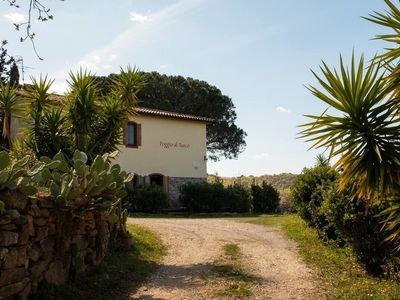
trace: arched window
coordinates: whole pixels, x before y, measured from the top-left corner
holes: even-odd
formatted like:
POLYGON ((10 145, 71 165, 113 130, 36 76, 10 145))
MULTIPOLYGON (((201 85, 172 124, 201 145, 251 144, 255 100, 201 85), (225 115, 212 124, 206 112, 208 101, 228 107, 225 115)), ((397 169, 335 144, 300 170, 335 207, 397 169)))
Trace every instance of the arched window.
POLYGON ((164 175, 156 173, 155 174, 151 174, 149 175, 150 179, 150 184, 153 184, 158 185, 162 187, 164 186, 164 175))

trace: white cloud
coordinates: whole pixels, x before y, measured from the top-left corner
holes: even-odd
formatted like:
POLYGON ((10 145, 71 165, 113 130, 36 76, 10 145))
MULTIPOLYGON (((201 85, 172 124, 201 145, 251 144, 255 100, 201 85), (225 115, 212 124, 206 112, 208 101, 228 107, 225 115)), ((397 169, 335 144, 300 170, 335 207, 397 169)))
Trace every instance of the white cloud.
POLYGON ((291 113, 291 110, 287 108, 280 106, 279 105, 276 109, 276 111, 280 112, 281 113, 291 113))
POLYGON ((146 22, 151 21, 151 18, 149 16, 140 14, 134 11, 133 11, 131 12, 130 13, 130 17, 131 21, 136 22, 146 22))
POLYGON ((68 86, 67 82, 63 81, 56 81, 52 84, 50 92, 56 93, 59 94, 63 94, 67 91, 68 87, 68 86))
POLYGON ((270 157, 269 153, 263 152, 265 153, 261 153, 253 155, 252 158, 255 160, 265 160, 270 158, 270 157))
POLYGON ((113 62, 117 58, 117 54, 105 55, 99 55, 96 54, 89 56, 79 61, 78 62, 78 66, 89 70, 90 71, 97 71, 100 69, 109 69, 113 67, 114 66, 110 63, 113 62))
MULTIPOLYGON (((75 64, 70 64, 66 67, 57 71, 54 77, 58 80, 62 80, 66 78, 68 73, 70 70, 74 71, 80 67, 84 67, 91 71, 99 71, 103 69, 110 69, 109 64, 115 66, 118 58, 122 57, 126 52, 130 51, 130 57, 133 48, 137 49, 152 40, 152 37, 157 36, 160 30, 163 30, 168 23, 176 22, 176 19, 180 16, 195 9, 207 0, 179 0, 174 3, 148 15, 147 18, 152 22, 147 22, 145 26, 137 26, 134 24, 127 29, 121 32, 113 39, 107 42, 104 46, 94 50, 81 57, 75 64)), ((131 61, 123 62, 124 66, 131 61)))
POLYGON ((9 14, 4 14, 3 16, 10 21, 17 24, 22 23, 27 21, 25 15, 18 13, 7 13, 9 14))
POLYGON ((168 68, 171 66, 167 64, 163 64, 159 66, 159 70, 163 70, 168 68))

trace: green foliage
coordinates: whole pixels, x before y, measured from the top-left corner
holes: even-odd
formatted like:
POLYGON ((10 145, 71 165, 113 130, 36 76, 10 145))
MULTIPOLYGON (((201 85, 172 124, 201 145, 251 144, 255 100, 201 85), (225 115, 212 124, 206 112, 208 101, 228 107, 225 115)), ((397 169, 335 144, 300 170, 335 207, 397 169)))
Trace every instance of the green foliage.
POLYGON ((365 201, 352 199, 352 191, 349 187, 340 192, 338 188, 341 176, 326 165, 318 165, 309 169, 304 169, 303 173, 299 175, 292 189, 292 196, 300 215, 306 222, 317 230, 318 235, 323 241, 342 246, 346 245, 350 246, 358 260, 364 264, 367 270, 373 274, 396 277, 400 268, 400 257, 393 254, 395 244, 385 242, 385 232, 381 230, 383 219, 376 216, 387 208, 387 202, 374 202, 367 205, 365 201))
POLYGON ((17 93, 17 86, 13 86, 8 83, 0 83, 0 112, 1 130, 2 130, 0 142, 3 149, 10 149, 11 143, 10 128, 11 122, 11 118, 18 118, 23 119, 26 112, 26 106, 23 100, 17 93))
POLYGON ((291 194, 293 202, 297 210, 301 217, 312 225, 314 225, 317 220, 313 217, 319 214, 317 213, 321 205, 323 189, 320 187, 329 186, 337 179, 338 175, 330 166, 318 166, 311 168, 305 168, 301 174, 297 178, 291 189, 291 194))
POLYGON ((89 72, 81 70, 75 74, 70 73, 69 90, 65 97, 59 97, 49 94, 49 90, 53 82, 45 77, 38 80, 33 79, 33 84, 27 90, 26 97, 31 104, 30 115, 33 121, 29 127, 29 139, 27 143, 33 150, 37 157, 45 156, 52 157, 60 151, 67 157, 71 157, 76 149, 87 154, 89 164, 93 161, 97 155, 114 152, 122 142, 123 128, 134 111, 136 94, 143 85, 142 77, 137 69, 129 67, 125 70, 121 68, 121 76, 113 81, 110 86, 110 91, 107 95, 100 93, 95 76, 89 72))
POLYGON ((15 59, 11 56, 8 53, 7 49, 6 48, 7 42, 8 41, 4 40, 0 42, 0 83, 4 83, 3 84, 8 82, 11 86, 17 86, 19 81, 19 74, 18 69, 15 63, 15 59))
POLYGON ((67 300, 71 299, 80 300, 126 299, 126 295, 134 293, 149 277, 157 269, 166 250, 161 241, 155 234, 145 228, 134 225, 128 225, 128 232, 134 236, 134 247, 128 251, 112 251, 108 252, 105 258, 100 264, 89 269, 85 272, 78 274, 75 279, 67 284, 58 287, 54 286, 40 285, 38 292, 31 297, 35 300, 50 299, 67 300))
POLYGON ((248 189, 238 184, 234 184, 225 188, 224 203, 222 211, 231 212, 243 213, 248 212, 251 210, 252 201, 251 196, 248 189))
POLYGON ((226 188, 220 183, 215 183, 201 182, 197 183, 193 182, 189 182, 181 187, 181 202, 187 209, 191 213, 195 212, 196 213, 200 212, 204 213, 219 212, 249 212, 251 208, 251 201, 250 194, 246 188, 238 185, 233 185, 226 188))
POLYGON ((132 181, 132 175, 120 170, 119 165, 112 165, 108 162, 110 155, 96 156, 92 163, 88 165, 88 158, 86 154, 76 150, 69 165, 64 155, 60 152, 51 159, 47 156, 40 159, 49 166, 43 174, 43 184, 49 187, 51 195, 60 206, 72 206, 78 208, 86 208, 95 207, 99 209, 114 209, 119 205, 122 198, 126 196, 125 187, 125 183, 132 181))
POLYGON ((368 299, 396 299, 400 293, 400 286, 399 282, 392 280, 388 280, 367 274, 360 266, 356 258, 348 247, 341 248, 326 244, 320 240, 315 230, 311 228, 295 214, 289 215, 271 216, 271 215, 255 218, 249 218, 248 222, 264 225, 269 228, 278 226, 291 239, 297 243, 299 253, 306 264, 310 265, 314 271, 313 276, 321 289, 325 292, 327 299, 347 299, 351 300, 368 299))
MULTIPOLYGON (((9 153, 1 150, 0 155, 0 193, 7 190, 18 191, 23 194, 28 196, 36 194, 38 191, 36 185, 36 178, 39 173, 45 168, 45 164, 40 162, 36 162, 33 166, 29 166, 32 158, 28 155, 18 160, 12 160, 9 153)), ((4 212, 6 208, 4 202, 0 200, 0 214, 4 212)))
POLYGON ((278 213, 279 209, 280 198, 279 193, 272 185, 264 181, 263 180, 261 186, 253 184, 251 187, 252 200, 253 208, 253 212, 258 213, 278 213))
POLYGON ((127 206, 129 211, 133 212, 156 213, 160 211, 168 206, 167 195, 162 189, 161 187, 157 185, 144 184, 133 188, 133 190, 128 190, 128 196, 125 201, 125 205, 127 206))
MULTIPOLYGON (((162 75, 156 72, 142 73, 145 84, 137 94, 138 105, 145 107, 166 110, 212 118, 216 121, 208 125, 207 132, 207 148, 210 159, 216 160, 220 157, 231 158, 237 158, 239 154, 243 151, 246 145, 245 141, 246 133, 235 124, 237 118, 234 105, 229 97, 222 94, 218 88, 207 83, 207 82, 180 76, 172 76, 162 75)), ((102 89, 103 94, 109 93, 112 89, 112 83, 116 80, 120 80, 125 81, 125 75, 122 71, 119 75, 112 74, 108 77, 99 77, 97 80, 102 89)))
POLYGON ((376 37, 392 45, 386 47, 384 53, 374 58, 369 66, 365 66, 363 56, 357 64, 353 55, 350 67, 346 67, 342 59, 340 59, 340 70, 330 69, 324 62, 321 71, 324 76, 320 77, 314 74, 322 88, 310 86, 310 90, 315 96, 329 106, 320 116, 314 115, 307 116, 313 120, 304 125, 305 129, 300 133, 304 138, 313 143, 312 147, 317 148, 321 147, 330 149, 330 157, 338 157, 335 167, 342 169, 339 187, 342 190, 351 186, 353 198, 363 199, 373 205, 374 200, 378 198, 389 207, 379 214, 386 217, 385 227, 388 232, 388 240, 397 243, 397 250, 400 251, 400 206, 398 202, 400 187, 400 151, 400 126, 399 101, 400 91, 399 87, 400 79, 400 52, 398 47, 400 39, 400 9, 391 0, 384 0, 388 7, 384 13, 376 12, 365 18, 390 30, 390 34, 381 34, 376 37), (334 109, 333 113, 327 114, 328 109, 334 109))
POLYGON ((390 194, 393 189, 398 189, 400 185, 399 177, 392 175, 398 172, 400 161, 396 150, 400 145, 400 138, 398 134, 400 127, 400 117, 395 113, 398 109, 394 101, 385 101, 391 93, 392 89, 383 79, 384 75, 378 66, 372 64, 365 68, 363 56, 357 64, 353 55, 351 66, 351 71, 346 68, 342 59, 340 61, 340 71, 332 70, 324 64, 321 68, 324 79, 313 73, 325 91, 310 86, 312 94, 337 111, 332 114, 325 112, 321 116, 308 115, 313 121, 304 125, 306 128, 301 135, 311 142, 315 148, 326 147, 330 148, 330 158, 335 156, 339 157, 334 167, 344 167, 340 181, 340 189, 353 182, 354 177, 358 179, 354 187, 357 196, 371 198, 375 192, 390 194))

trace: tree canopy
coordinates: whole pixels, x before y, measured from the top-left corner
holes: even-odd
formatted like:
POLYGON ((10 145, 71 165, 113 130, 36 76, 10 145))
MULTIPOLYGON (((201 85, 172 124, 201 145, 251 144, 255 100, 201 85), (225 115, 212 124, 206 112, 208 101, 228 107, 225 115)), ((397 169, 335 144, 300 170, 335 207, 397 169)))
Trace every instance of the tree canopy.
MULTIPOLYGON (((217 160, 222 157, 230 159, 235 158, 245 149, 246 144, 245 140, 246 132, 235 124, 237 116, 235 111, 235 107, 231 98, 225 95, 216 87, 211 85, 207 82, 191 78, 186 78, 182 76, 174 76, 162 75, 157 72, 144 72, 143 77, 145 85, 138 94, 138 106, 139 106, 195 115, 211 118, 215 120, 213 123, 208 125, 207 132, 207 149, 209 158, 213 160, 217 160)), ((107 94, 110 85, 111 79, 119 75, 112 74, 107 77, 98 77, 99 83, 102 88, 104 94, 107 94)))
POLYGON ((7 42, 8 41, 3 40, 0 45, 0 83, 3 83, 10 82, 11 87, 12 86, 19 83, 19 75, 18 68, 13 57, 9 55, 6 48, 7 42))

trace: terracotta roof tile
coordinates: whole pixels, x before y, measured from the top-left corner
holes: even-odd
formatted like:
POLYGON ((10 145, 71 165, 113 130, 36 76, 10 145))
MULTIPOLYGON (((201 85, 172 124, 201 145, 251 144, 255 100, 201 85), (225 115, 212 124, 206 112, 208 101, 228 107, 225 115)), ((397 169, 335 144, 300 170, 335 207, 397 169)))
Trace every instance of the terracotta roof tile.
POLYGON ((214 122, 214 119, 209 118, 179 113, 167 111, 156 109, 141 107, 136 107, 135 111, 139 114, 144 114, 153 115, 172 118, 183 119, 189 120, 200 121, 208 123, 214 122))

